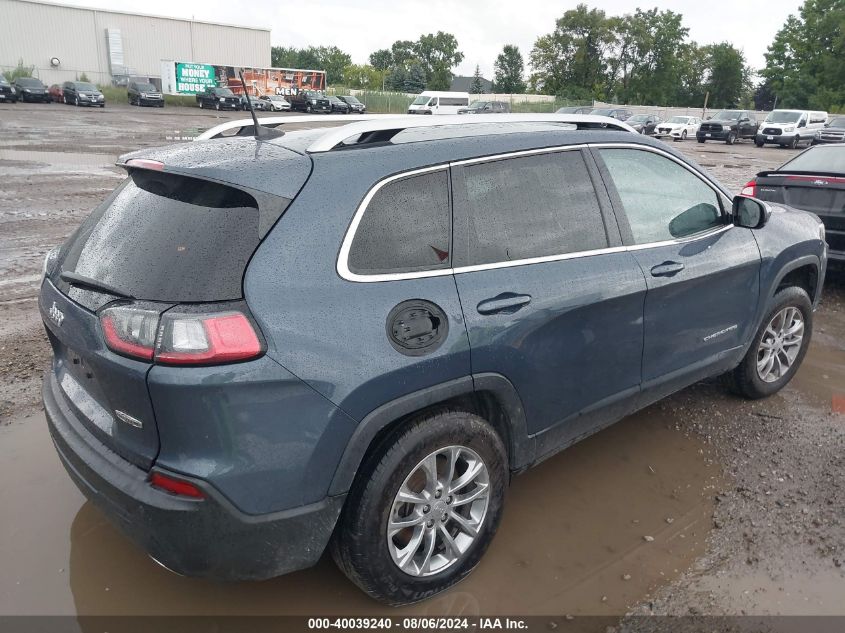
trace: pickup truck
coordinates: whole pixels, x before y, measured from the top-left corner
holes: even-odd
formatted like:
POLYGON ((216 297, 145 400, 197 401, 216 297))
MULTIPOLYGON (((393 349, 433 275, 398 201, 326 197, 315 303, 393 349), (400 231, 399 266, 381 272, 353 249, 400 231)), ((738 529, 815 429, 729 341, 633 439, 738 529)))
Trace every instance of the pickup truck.
POLYGON ((240 97, 234 94, 229 88, 223 87, 208 87, 205 91, 196 95, 197 102, 200 108, 213 108, 217 110, 229 109, 236 110, 241 109, 241 104, 240 97))

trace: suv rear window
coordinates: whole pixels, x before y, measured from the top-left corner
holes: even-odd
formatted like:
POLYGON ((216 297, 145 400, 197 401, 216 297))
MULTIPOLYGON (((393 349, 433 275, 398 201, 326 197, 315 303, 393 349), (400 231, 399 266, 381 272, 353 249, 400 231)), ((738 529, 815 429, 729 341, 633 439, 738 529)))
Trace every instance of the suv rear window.
POLYGON ((238 299, 242 297, 242 280, 247 263, 260 242, 260 216, 256 199, 242 190, 198 179, 145 170, 132 170, 128 179, 102 204, 94 211, 69 240, 62 255, 61 270, 75 273, 109 285, 136 299, 179 302, 200 302, 238 299))
POLYGON ((348 258, 349 269, 355 274, 383 274, 448 268, 450 261, 450 216, 447 171, 440 170, 409 177, 387 183, 377 191, 369 203, 357 228, 348 258))

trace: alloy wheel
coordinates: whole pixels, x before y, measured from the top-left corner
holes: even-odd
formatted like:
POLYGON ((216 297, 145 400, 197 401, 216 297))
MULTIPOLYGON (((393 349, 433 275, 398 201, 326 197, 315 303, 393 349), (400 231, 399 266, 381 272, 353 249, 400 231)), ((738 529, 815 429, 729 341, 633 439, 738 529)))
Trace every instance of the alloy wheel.
POLYGON ((430 576, 441 572, 462 560, 478 536, 486 519, 489 502, 490 482, 488 468, 478 454, 470 448, 452 445, 432 452, 415 466, 399 488, 390 510, 387 528, 387 545, 393 561, 402 572, 415 577, 430 576))
POLYGON ((791 306, 787 306, 776 313, 770 321, 765 330, 758 346, 757 357, 757 371, 761 380, 768 383, 776 382, 785 376, 794 363, 801 349, 804 331, 804 319, 800 309, 791 306))

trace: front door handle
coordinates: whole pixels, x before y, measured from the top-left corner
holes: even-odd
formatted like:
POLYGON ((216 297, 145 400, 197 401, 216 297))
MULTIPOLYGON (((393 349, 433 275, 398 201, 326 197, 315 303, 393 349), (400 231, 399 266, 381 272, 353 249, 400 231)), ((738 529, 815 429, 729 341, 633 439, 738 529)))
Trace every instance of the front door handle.
POLYGON ((666 261, 651 268, 651 274, 655 277, 671 277, 682 271, 685 267, 683 263, 671 261, 666 261))
POLYGON ((508 293, 503 293, 495 297, 480 302, 477 306, 477 311, 481 314, 486 315, 498 313, 512 314, 531 302, 531 295, 508 293))

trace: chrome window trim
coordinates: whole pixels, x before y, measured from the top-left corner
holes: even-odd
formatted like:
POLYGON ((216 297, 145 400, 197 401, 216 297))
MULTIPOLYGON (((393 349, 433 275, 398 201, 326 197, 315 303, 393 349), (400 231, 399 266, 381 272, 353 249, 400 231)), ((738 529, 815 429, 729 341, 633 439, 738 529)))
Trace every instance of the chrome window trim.
POLYGON ((359 274, 352 272, 348 266, 348 257, 355 234, 368 205, 377 192, 384 186, 394 181, 421 174, 444 170, 457 166, 490 162, 523 156, 589 148, 624 148, 648 151, 662 155, 680 165, 702 181, 718 194, 731 197, 705 175, 680 160, 672 154, 659 148, 635 143, 592 143, 529 149, 457 161, 411 170, 386 177, 371 188, 357 208, 345 235, 337 258, 336 271, 342 279, 354 282, 367 283, 421 279, 542 263, 547 263, 600 255, 634 251, 686 243, 709 237, 732 229, 733 225, 729 224, 682 238, 641 244, 619 246, 555 255, 432 270, 395 273, 359 274))

